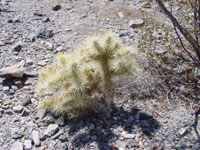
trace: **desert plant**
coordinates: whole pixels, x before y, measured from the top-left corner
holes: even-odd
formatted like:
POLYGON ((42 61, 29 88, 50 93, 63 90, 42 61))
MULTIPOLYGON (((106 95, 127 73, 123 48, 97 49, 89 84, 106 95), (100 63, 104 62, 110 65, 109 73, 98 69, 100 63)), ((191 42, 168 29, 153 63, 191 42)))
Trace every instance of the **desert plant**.
POLYGON ((125 74, 125 73, 132 74, 134 73, 133 64, 134 60, 134 56, 132 52, 131 53, 132 47, 121 44, 118 38, 115 34, 109 31, 102 35, 94 35, 88 36, 85 40, 85 42, 72 52, 63 52, 56 55, 52 63, 39 71, 39 80, 36 89, 37 92, 44 96, 44 98, 39 107, 41 108, 45 108, 55 113, 64 114, 78 115, 91 112, 94 113, 105 113, 108 117, 110 114, 110 106, 112 102, 113 90, 113 80, 115 76, 119 76, 125 74), (53 94, 48 95, 49 91, 53 94))
POLYGON ((193 0, 179 1, 183 3, 184 2, 186 6, 184 7, 188 6, 187 10, 190 15, 189 14, 186 18, 185 16, 186 22, 183 23, 190 26, 190 28, 194 28, 192 30, 188 29, 182 24, 177 19, 172 13, 172 8, 170 13, 170 11, 169 11, 161 0, 156 0, 156 1, 165 14, 166 14, 173 24, 174 25, 174 29, 182 46, 185 53, 187 53, 190 58, 194 61, 199 61, 200 59, 200 45, 199 41, 200 25, 200 1, 198 0, 193 0), (192 48, 194 50, 188 50, 185 46, 185 42, 184 44, 183 39, 179 34, 178 32, 179 31, 182 35, 187 41, 192 48), (196 55, 193 54, 194 51, 196 55), (192 13, 189 12, 192 10, 192 13), (176 30, 178 29, 178 31, 176 30))

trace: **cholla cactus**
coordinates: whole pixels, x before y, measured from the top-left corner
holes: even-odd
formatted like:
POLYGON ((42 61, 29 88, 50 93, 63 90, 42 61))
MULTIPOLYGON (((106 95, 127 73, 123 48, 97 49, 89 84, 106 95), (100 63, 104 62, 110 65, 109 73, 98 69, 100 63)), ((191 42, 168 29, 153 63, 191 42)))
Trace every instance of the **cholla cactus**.
POLYGON ((49 110, 60 114, 65 113, 76 115, 91 112, 104 113, 109 117, 110 106, 112 102, 113 84, 113 77, 125 74, 126 73, 132 74, 134 71, 133 67, 134 57, 133 53, 131 52, 132 48, 128 46, 121 44, 117 36, 111 32, 107 32, 103 35, 93 35, 86 38, 84 43, 72 52, 66 52, 60 53, 56 55, 52 64, 46 67, 39 71, 39 81, 36 88, 37 92, 43 95, 47 92, 52 92, 53 95, 45 97, 43 101, 39 104, 41 108, 46 108, 49 110))

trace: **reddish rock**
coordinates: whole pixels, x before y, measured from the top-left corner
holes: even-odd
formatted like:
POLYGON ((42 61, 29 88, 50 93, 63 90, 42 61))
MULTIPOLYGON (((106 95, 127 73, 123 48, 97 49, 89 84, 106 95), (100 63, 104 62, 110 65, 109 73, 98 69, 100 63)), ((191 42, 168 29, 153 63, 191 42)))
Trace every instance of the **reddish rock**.
POLYGON ((41 62, 40 60, 37 64, 40 66, 45 66, 46 64, 46 63, 43 59, 41 62))
POLYGON ((15 80, 14 82, 17 87, 22 88, 23 86, 23 84, 21 80, 15 80))

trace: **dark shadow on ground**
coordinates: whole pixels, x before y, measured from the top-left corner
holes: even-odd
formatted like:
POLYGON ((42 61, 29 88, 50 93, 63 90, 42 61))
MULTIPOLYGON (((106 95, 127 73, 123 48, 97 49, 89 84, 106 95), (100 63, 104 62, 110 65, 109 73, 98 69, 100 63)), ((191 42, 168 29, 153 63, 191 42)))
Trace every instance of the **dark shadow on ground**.
POLYGON ((90 117, 82 119, 78 118, 71 119, 66 121, 70 129, 69 131, 69 135, 76 135, 72 143, 73 147, 78 149, 93 142, 97 143, 99 149, 104 150, 113 150, 118 149, 116 145, 111 145, 112 141, 116 141, 118 138, 119 134, 114 133, 113 130, 115 128, 120 127, 127 132, 130 133, 134 134, 136 130, 136 128, 140 130, 145 135, 151 138, 153 137, 155 132, 160 128, 160 125, 158 121, 153 118, 153 116, 149 115, 148 114, 141 111, 136 107, 134 107, 129 111, 124 110, 121 106, 121 108, 114 106, 112 106, 112 111, 111 116, 109 119, 104 117, 105 116, 95 117, 90 117), (86 128, 86 132, 80 133, 81 129, 83 129, 86 128))
MULTIPOLYGON (((14 81, 18 81, 17 80, 21 81, 21 82, 23 86, 28 79, 28 78, 29 77, 25 76, 22 78, 14 78, 4 79, 2 85, 4 86, 8 86, 10 89, 13 85, 18 86, 16 85, 15 85, 14 81)), ((17 87, 20 88, 22 87, 17 87)))

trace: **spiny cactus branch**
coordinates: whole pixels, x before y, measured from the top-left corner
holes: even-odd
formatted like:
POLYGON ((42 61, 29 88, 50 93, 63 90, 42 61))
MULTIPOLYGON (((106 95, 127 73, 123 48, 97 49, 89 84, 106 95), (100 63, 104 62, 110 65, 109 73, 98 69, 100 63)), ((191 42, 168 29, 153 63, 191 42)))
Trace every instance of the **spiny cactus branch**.
POLYGON ((55 59, 52 64, 48 67, 44 68, 40 71, 39 77, 39 81, 37 87, 37 93, 44 93, 42 91, 53 92, 53 96, 45 97, 40 106, 43 108, 46 108, 56 113, 78 114, 77 113, 85 114, 85 112, 93 112, 104 113, 108 118, 110 115, 110 107, 113 100, 113 77, 133 72, 133 67, 134 57, 131 52, 131 48, 120 43, 118 39, 112 32, 108 32, 104 35, 90 36, 86 39, 86 42, 77 49, 72 52, 67 53, 60 53, 56 55, 55 59))

